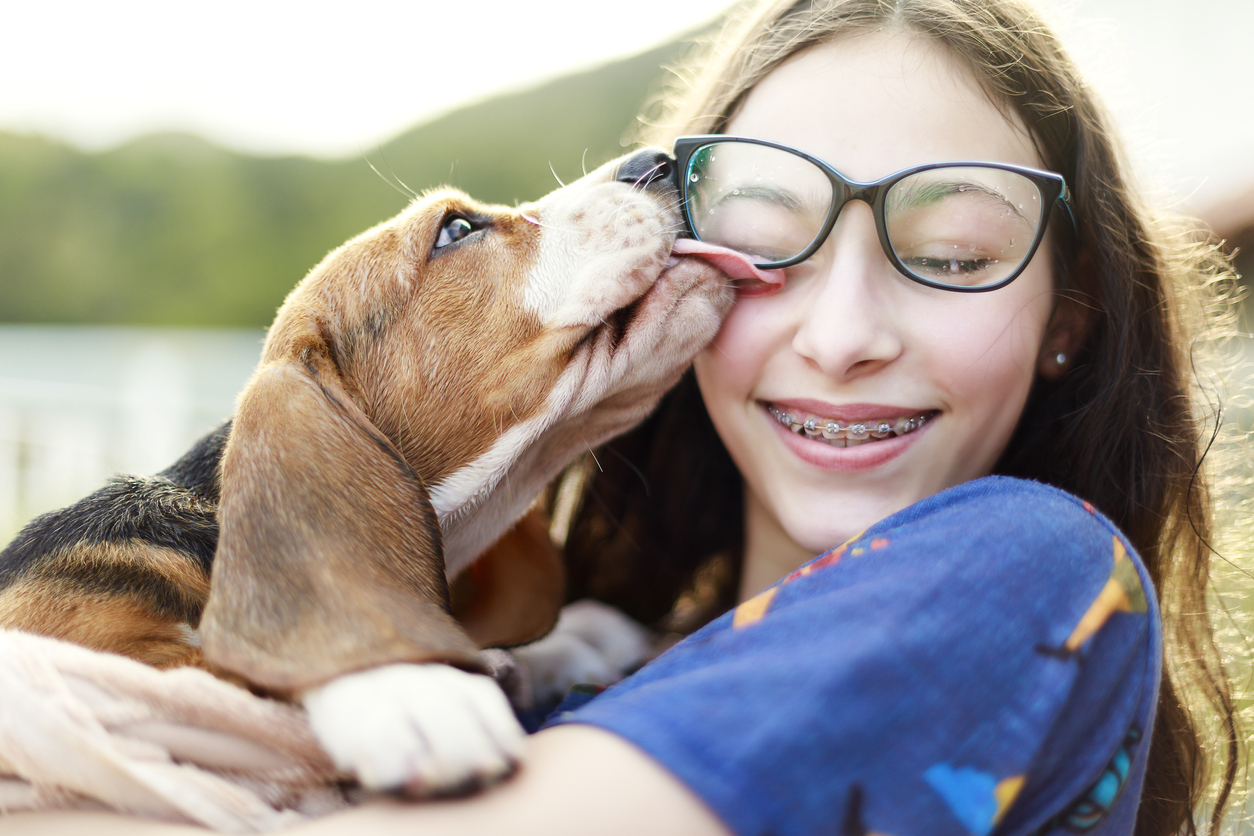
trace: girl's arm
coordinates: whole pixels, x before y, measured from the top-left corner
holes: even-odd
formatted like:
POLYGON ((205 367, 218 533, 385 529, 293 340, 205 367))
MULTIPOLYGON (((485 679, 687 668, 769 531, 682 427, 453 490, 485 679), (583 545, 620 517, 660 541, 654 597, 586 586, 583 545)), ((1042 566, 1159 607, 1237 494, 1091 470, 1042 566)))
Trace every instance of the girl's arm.
MULTIPOLYGON (((615 735, 590 726, 566 725, 531 736, 525 767, 512 779, 494 790, 462 799, 414 804, 391 801, 372 803, 281 831, 284 836, 329 836, 333 834, 422 834, 426 836, 509 833, 515 836, 599 833, 606 836, 642 834, 696 836, 728 836, 729 831, 681 782, 638 749, 615 735)), ((28 836, 88 832, 96 836, 156 836, 160 834, 204 834, 204 830, 103 813, 29 813, 0 818, 0 825, 7 836, 28 836)))

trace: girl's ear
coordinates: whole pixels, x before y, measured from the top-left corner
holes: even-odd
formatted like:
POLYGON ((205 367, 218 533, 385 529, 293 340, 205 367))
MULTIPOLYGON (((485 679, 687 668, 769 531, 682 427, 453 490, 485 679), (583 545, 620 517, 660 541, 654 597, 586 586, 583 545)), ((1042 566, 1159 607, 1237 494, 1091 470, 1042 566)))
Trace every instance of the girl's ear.
MULTIPOLYGON (((1037 366, 1040 377, 1051 381, 1058 380, 1069 371, 1090 330, 1096 311, 1086 300, 1085 294, 1078 292, 1070 293, 1065 291, 1058 294, 1058 299, 1042 340, 1037 366)), ((1091 260, 1083 249, 1078 257, 1077 272, 1084 273, 1091 269, 1091 260)))
POLYGON ((1060 296, 1045 332, 1038 358, 1038 372, 1042 378, 1052 381, 1060 379, 1073 365, 1074 359, 1088 333, 1094 311, 1081 300, 1067 296, 1060 296))

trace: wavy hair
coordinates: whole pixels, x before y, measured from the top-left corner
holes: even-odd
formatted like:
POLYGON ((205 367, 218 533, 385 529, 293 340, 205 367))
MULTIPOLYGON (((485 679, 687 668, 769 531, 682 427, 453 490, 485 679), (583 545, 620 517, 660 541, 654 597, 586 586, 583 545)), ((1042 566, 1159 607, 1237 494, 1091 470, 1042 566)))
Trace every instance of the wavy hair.
MULTIPOLYGON (((1137 197, 1128 181, 1111 120, 1051 31, 1022 0, 806 0, 741 5, 729 17, 720 35, 683 70, 645 139, 666 146, 679 133, 719 133, 755 85, 783 61, 808 47, 866 31, 893 30, 913 33, 937 42, 971 68, 994 103, 1027 125, 1044 167, 1065 175, 1081 234, 1053 236, 1057 290, 1088 308, 1091 327, 1069 373, 1056 382, 1036 381, 1022 418, 995 472, 1048 482, 1092 502, 1118 525, 1136 547, 1154 580, 1164 620, 1166 663, 1137 832, 1138 836, 1196 832, 1193 815, 1212 788, 1210 832, 1216 833, 1244 755, 1231 685, 1218 651, 1207 598, 1213 524, 1211 492, 1201 459, 1214 434, 1194 384, 1196 336, 1233 328, 1232 273, 1215 246, 1199 240, 1194 227, 1172 228, 1137 197)), ((743 543, 742 489, 738 472, 715 434, 690 373, 647 422, 597 453, 597 467, 582 471, 582 497, 565 536, 573 595, 594 594, 647 621, 690 627, 733 604, 743 543)))

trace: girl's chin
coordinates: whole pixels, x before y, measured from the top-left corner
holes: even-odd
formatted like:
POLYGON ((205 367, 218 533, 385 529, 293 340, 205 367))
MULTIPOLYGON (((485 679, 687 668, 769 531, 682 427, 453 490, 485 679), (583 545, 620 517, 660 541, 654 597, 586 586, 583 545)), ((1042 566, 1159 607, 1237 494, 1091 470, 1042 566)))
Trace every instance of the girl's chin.
POLYGON ((874 468, 827 468, 820 472, 808 467, 809 475, 794 471, 793 478, 763 487, 771 494, 770 509, 781 530, 810 556, 817 555, 843 544, 884 519, 948 487, 947 479, 936 479, 934 473, 904 472, 902 468, 888 466, 878 471, 874 468))

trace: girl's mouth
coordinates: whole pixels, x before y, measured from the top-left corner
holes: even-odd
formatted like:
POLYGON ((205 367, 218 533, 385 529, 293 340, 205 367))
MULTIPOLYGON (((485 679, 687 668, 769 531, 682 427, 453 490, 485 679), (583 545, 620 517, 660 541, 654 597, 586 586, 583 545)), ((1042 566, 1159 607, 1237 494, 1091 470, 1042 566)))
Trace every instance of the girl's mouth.
POLYGON ((888 438, 893 438, 914 432, 937 414, 936 410, 924 411, 914 415, 880 418, 869 420, 848 422, 786 412, 769 403, 765 403, 766 410, 781 424, 799 435, 837 447, 852 447, 888 438))

